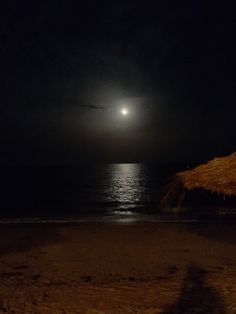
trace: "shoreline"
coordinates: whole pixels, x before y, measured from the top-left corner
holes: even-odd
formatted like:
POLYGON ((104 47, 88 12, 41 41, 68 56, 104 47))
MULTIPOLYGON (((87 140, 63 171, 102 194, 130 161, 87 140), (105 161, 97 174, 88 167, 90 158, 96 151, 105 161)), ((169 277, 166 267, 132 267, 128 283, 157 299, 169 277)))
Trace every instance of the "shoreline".
POLYGON ((51 217, 35 218, 0 218, 0 225, 41 225, 45 224, 60 225, 66 225, 71 226, 75 225, 84 224, 91 225, 89 224, 102 225, 122 225, 127 226, 131 225, 152 224, 230 224, 236 224, 236 215, 201 215, 197 216, 165 215, 166 216, 156 215, 142 215, 137 216, 133 215, 123 215, 119 217, 113 215, 97 216, 89 215, 91 216, 72 217, 74 218, 66 217, 61 217, 55 218, 51 217))

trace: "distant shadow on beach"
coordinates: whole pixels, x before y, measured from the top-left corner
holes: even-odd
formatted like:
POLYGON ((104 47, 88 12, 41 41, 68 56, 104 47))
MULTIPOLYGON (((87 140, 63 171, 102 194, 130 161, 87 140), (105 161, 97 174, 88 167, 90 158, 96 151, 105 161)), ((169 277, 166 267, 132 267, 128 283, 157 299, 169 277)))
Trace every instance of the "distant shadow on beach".
POLYGON ((209 222, 207 223, 185 224, 181 224, 181 230, 183 230, 188 233, 193 234, 206 238, 210 240, 217 241, 224 243, 232 244, 235 245, 236 243, 236 223, 220 223, 209 222))
POLYGON ((188 269, 185 277, 182 289, 181 294, 178 301, 174 304, 167 306, 163 314, 187 314, 191 313, 206 314, 223 314, 225 313, 223 300, 219 293, 213 288, 207 286, 206 281, 206 274, 207 274, 204 270, 193 265, 191 265, 188 269))
POLYGON ((48 224, 42 225, 33 224, 25 225, 16 225, 12 225, 2 225, 0 232, 0 257, 6 254, 17 252, 26 252, 31 250, 35 248, 42 247, 46 246, 52 243, 57 243, 63 240, 61 235, 59 227, 53 227, 48 224))

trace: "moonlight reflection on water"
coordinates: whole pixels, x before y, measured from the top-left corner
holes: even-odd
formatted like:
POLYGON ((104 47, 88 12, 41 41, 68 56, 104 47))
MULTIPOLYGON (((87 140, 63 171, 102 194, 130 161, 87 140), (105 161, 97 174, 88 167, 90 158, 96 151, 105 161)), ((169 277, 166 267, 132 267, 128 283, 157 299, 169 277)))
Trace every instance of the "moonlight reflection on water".
POLYGON ((145 192, 145 187, 141 185, 142 179, 142 164, 113 164, 111 170, 110 184, 108 190, 108 199, 124 205, 133 204, 137 204, 141 202, 143 193, 145 192))

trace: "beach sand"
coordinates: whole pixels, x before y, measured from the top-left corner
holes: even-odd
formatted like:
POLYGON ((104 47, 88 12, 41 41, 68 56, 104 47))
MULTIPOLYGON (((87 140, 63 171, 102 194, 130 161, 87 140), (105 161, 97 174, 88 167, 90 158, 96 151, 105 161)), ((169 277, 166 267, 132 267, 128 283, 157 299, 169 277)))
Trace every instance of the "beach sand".
POLYGON ((120 313, 138 313, 142 314, 171 313, 236 313, 236 225, 187 223, 153 223, 125 224, 82 223, 80 224, 2 224, 0 230, 0 313, 79 313, 83 314, 120 313))

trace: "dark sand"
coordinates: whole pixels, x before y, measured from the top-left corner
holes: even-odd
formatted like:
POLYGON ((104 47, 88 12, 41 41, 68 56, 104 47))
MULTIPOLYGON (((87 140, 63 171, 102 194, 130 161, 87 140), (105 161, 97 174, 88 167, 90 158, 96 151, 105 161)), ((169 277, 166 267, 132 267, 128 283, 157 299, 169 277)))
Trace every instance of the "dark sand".
POLYGON ((236 225, 208 224, 197 224, 151 223, 131 225, 100 224, 82 223, 84 224, 1 225, 0 232, 0 313, 79 313, 83 314, 108 313, 138 313, 142 314, 171 313, 236 313, 236 225))

